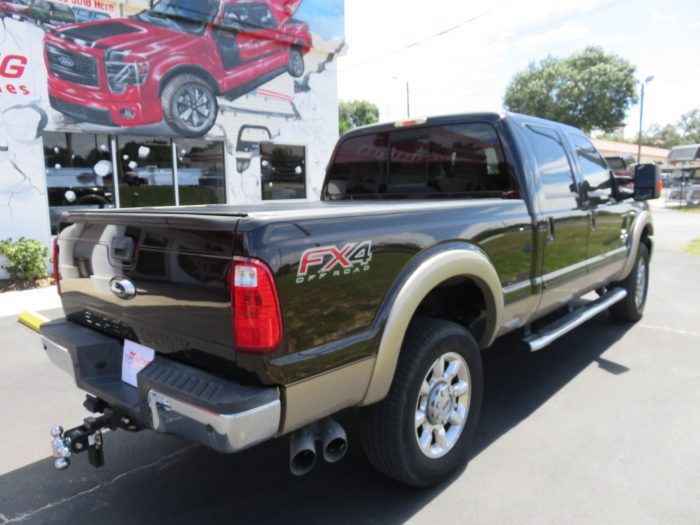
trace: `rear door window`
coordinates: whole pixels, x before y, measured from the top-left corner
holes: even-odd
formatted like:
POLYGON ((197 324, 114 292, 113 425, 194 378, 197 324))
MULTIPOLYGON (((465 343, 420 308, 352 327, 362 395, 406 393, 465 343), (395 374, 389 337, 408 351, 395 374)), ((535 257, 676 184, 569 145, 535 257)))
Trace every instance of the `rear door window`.
POLYGON ((580 135, 569 134, 568 137, 574 147, 583 179, 582 190, 584 197, 588 200, 590 204, 596 205, 608 202, 612 199, 612 183, 611 176, 608 165, 588 139, 580 135))
POLYGON ((530 145, 537 164, 538 174, 543 190, 545 201, 541 204, 545 210, 564 210, 577 208, 578 190, 566 152, 562 143, 554 130, 548 127, 529 124, 525 126, 527 139, 530 145))

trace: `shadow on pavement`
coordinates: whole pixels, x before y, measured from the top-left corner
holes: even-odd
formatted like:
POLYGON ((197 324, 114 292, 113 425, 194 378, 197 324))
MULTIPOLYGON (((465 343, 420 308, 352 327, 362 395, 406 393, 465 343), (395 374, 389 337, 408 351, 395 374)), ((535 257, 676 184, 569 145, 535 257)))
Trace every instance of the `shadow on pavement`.
MULTIPOLYGON (((438 495, 451 481, 425 492, 402 486, 375 472, 363 457, 353 423, 357 413, 343 414, 342 421, 348 423, 350 448, 347 458, 335 465, 318 464, 309 475, 297 479, 288 471, 288 440, 279 439, 234 456, 223 456, 172 437, 146 432, 131 434, 122 431, 105 435, 106 467, 97 471, 88 465, 86 457, 78 456, 68 471, 56 472, 49 457, 0 477, 0 525, 18 520, 24 523, 62 523, 83 520, 102 523, 277 523, 281 521, 349 523, 403 523, 438 495)), ((584 369, 594 363, 615 375, 624 374, 625 368, 600 357, 606 350, 625 334, 630 326, 616 323, 603 314, 546 349, 534 354, 527 353, 515 336, 504 337, 484 356, 486 397, 473 455, 477 455, 536 410, 584 369)))

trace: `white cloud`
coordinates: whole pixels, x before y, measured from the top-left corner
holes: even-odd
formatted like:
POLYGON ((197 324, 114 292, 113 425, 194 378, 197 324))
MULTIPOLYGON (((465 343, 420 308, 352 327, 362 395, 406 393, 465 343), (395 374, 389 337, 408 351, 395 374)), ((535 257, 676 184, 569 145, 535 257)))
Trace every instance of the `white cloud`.
POLYGON ((595 37, 595 44, 606 48, 626 44, 631 44, 640 42, 643 39, 637 34, 607 34, 595 37))
POLYGON ((673 13, 662 13, 658 11, 654 11, 651 16, 651 21, 656 24, 662 23, 663 24, 674 24, 680 21, 679 16, 673 13))
POLYGON ((579 40, 589 34, 588 28, 579 23, 571 23, 545 32, 532 34, 517 40, 516 47, 526 50, 531 50, 545 46, 550 46, 557 43, 568 42, 579 40))

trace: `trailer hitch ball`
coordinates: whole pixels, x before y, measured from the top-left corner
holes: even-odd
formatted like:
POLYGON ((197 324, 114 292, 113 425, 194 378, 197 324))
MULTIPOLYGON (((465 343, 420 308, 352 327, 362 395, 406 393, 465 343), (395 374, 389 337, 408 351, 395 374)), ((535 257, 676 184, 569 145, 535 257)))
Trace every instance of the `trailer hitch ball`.
POLYGON ((65 458, 56 458, 54 462, 54 467, 58 470, 64 470, 68 468, 70 464, 69 460, 65 458))
POLYGON ((55 458, 54 465, 57 470, 64 470, 71 464, 69 459, 72 455, 70 438, 63 437, 63 428, 60 426, 53 426, 51 431, 53 455, 55 458))

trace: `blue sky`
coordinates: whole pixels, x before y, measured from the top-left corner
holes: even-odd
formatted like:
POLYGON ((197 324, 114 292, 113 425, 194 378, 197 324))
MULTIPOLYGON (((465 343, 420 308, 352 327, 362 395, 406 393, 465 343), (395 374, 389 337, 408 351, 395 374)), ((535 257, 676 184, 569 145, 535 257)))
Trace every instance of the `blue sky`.
POLYGON ((312 32, 326 39, 342 39, 344 34, 343 5, 343 0, 304 0, 294 17, 308 22, 312 32))
MULTIPOLYGON (((342 99, 365 98, 378 104, 383 121, 403 118, 406 112, 405 83, 410 83, 412 116, 501 108, 504 91, 514 74, 547 55, 566 56, 589 45, 598 45, 629 60, 637 67, 637 78, 655 77, 645 91, 644 128, 653 123, 675 123, 681 114, 700 105, 700 3, 683 0, 668 0, 664 3, 647 0, 562 0, 501 1, 472 0, 468 2, 409 0, 347 0, 345 13, 348 53, 339 60, 339 94, 342 99)), ((633 136, 638 126, 639 113, 636 105, 628 114, 626 135, 633 136)))

